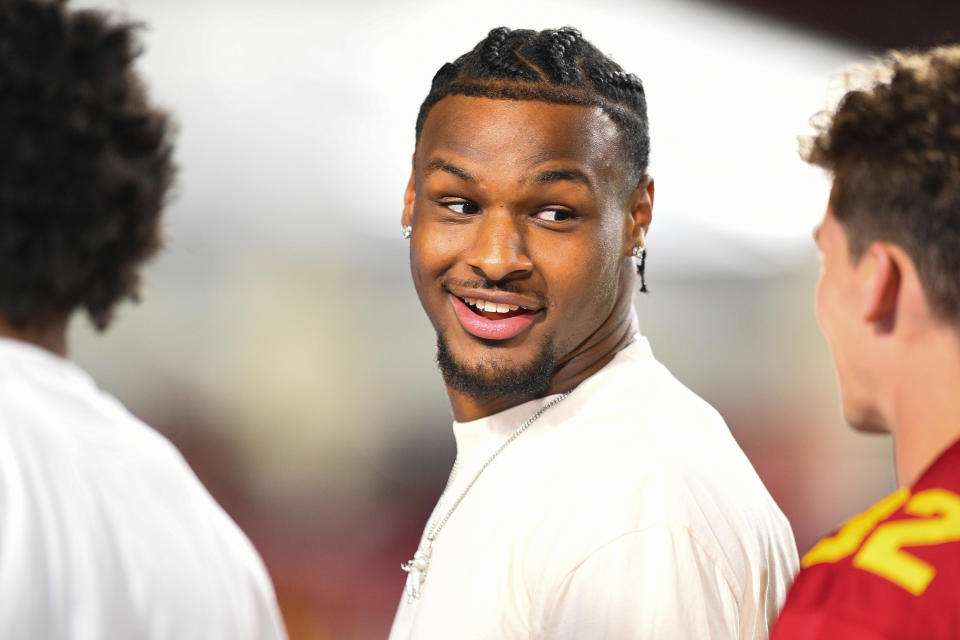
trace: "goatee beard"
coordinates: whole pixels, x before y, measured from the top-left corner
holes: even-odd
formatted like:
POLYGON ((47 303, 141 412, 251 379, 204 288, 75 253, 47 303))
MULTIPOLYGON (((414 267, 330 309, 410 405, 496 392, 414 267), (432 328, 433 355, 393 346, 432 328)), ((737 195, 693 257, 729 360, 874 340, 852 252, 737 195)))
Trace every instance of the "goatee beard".
POLYGON ((482 400, 499 396, 514 397, 539 397, 546 392, 556 365, 556 356, 553 349, 553 342, 550 337, 545 340, 537 356, 527 364, 511 368, 495 361, 476 363, 463 363, 456 360, 451 353, 444 334, 437 332, 437 361, 445 383, 450 387, 475 399, 482 400))

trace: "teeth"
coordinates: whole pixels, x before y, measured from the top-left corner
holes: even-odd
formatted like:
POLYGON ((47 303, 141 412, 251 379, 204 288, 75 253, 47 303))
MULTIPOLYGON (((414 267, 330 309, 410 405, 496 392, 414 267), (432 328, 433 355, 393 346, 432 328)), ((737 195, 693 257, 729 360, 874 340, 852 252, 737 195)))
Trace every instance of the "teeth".
POLYGON ((466 297, 462 299, 470 305, 475 307, 479 310, 488 312, 505 313, 516 311, 521 308, 517 305, 498 303, 475 298, 470 298, 466 297))

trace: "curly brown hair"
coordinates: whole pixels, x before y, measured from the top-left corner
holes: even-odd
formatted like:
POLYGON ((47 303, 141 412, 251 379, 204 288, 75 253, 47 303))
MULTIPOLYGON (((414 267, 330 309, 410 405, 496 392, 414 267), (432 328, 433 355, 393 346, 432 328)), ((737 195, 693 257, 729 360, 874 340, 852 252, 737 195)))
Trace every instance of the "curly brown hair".
POLYGON ((832 171, 835 179, 830 201, 832 213, 845 228, 850 256, 856 263, 873 241, 893 242, 902 247, 914 262, 932 309, 939 318, 960 328, 960 45, 935 48, 921 53, 891 52, 869 71, 867 87, 847 91, 834 112, 814 121, 818 134, 803 141, 801 153, 806 161, 832 171))
POLYGON ((115 304, 125 297, 137 298, 139 266, 161 245, 160 214, 174 175, 169 116, 149 104, 144 88, 131 65, 140 52, 134 23, 116 22, 100 11, 69 11, 64 0, 4 0, 0 5, 0 169, 0 316, 15 326, 39 325, 52 316, 83 307, 100 330, 108 324, 115 304))

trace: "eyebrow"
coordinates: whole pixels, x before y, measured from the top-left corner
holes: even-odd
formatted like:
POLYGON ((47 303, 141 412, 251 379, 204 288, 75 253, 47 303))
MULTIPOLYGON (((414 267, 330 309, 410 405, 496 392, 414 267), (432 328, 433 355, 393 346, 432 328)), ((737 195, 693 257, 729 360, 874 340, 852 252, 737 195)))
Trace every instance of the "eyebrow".
POLYGON ((425 176, 428 176, 437 171, 443 171, 458 177, 467 182, 476 182, 476 179, 466 170, 442 158, 435 158, 429 162, 425 168, 425 176))
POLYGON ((581 183, 591 190, 593 190, 593 183, 589 176, 583 171, 577 168, 566 168, 562 169, 555 169, 542 172, 535 177, 535 183, 542 184, 564 181, 571 181, 581 183))
MULTIPOLYGON (((571 167, 543 171, 535 176, 534 182, 538 184, 545 184, 566 181, 579 182, 592 191, 594 187, 592 181, 587 173, 578 168, 571 167)), ((424 172, 425 177, 438 171, 442 171, 458 177, 466 182, 476 182, 476 178, 466 170, 443 158, 435 158, 426 165, 424 172)))
POLYGON ((814 227, 813 232, 813 239, 816 244, 819 244, 819 237, 822 225, 819 224, 814 227))

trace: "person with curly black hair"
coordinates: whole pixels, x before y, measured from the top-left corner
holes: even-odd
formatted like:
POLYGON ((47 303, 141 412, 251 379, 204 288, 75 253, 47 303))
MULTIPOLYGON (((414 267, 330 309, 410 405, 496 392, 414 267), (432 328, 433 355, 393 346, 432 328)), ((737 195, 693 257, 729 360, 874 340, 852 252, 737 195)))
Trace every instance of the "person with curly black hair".
POLYGON ((573 29, 515 30, 498 27, 473 49, 438 71, 417 118, 415 151, 401 221, 403 235, 410 240, 410 264, 415 288, 437 335, 439 364, 453 411, 457 458, 448 483, 405 570, 408 582, 389 637, 393 640, 482 639, 765 638, 798 564, 791 529, 717 413, 656 362, 633 311, 633 288, 645 289, 646 232, 652 219, 653 182, 647 171, 650 149, 644 86, 573 29))
POLYGON ((773 633, 777 640, 843 638, 848 639, 917 638, 936 640, 960 637, 960 44, 921 52, 891 52, 877 63, 850 72, 851 86, 834 112, 821 114, 816 135, 804 141, 804 159, 833 173, 833 186, 823 221, 815 233, 823 262, 816 295, 816 313, 837 369, 844 419, 857 430, 892 434, 899 489, 844 524, 838 532, 815 545, 802 559, 802 568, 773 633))
POLYGON ((83 308, 99 329, 106 328, 118 301, 138 295, 139 268, 161 246, 161 214, 174 175, 170 116, 152 105, 132 63, 140 51, 135 23, 115 21, 101 11, 72 11, 60 0, 4 0, 0 5, 0 247, 0 595, 0 637, 31 639, 131 638, 144 639, 279 639, 285 636, 269 577, 250 542, 208 493, 173 446, 99 389, 87 374, 67 359, 66 330, 73 311, 83 308))

